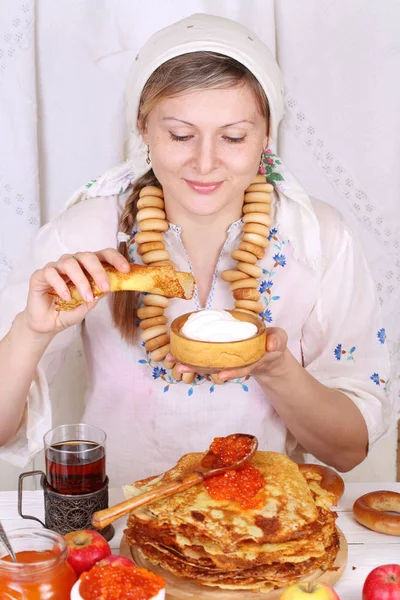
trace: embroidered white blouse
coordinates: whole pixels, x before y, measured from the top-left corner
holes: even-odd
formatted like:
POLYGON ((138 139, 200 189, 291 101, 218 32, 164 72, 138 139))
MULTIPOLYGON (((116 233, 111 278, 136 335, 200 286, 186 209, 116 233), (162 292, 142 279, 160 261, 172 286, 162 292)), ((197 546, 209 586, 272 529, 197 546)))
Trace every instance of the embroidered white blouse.
MULTIPOLYGON (((260 449, 291 453, 297 444, 253 377, 217 385, 205 378, 197 378, 192 385, 174 381, 162 363, 152 364, 139 340, 134 346, 128 346, 113 325, 108 301, 105 297, 81 324, 56 335, 42 359, 30 391, 23 424, 13 440, 0 450, 0 457, 23 466, 42 446, 42 436, 51 426, 51 403, 48 386, 62 363, 67 348, 76 336, 81 335, 88 369, 88 380, 83 421, 103 428, 108 434, 108 472, 113 486, 161 472, 171 467, 184 452, 205 450, 214 436, 223 436, 236 431, 248 432, 258 436, 260 449)), ((370 448, 389 426, 392 407, 387 394, 389 367, 386 339, 374 286, 366 261, 357 243, 339 214, 327 204, 312 200, 312 207, 319 222, 322 262, 320 269, 314 269, 298 259, 290 242, 281 235, 278 227, 271 230, 271 243, 260 265, 264 271, 259 283, 265 310, 261 315, 267 325, 280 326, 288 332, 289 348, 298 361, 324 385, 344 391, 359 408, 368 426, 370 448)), ((25 305, 31 272, 64 254, 116 246, 119 218, 129 190, 119 195, 86 199, 70 208, 42 228, 26 254, 22 265, 13 272, 0 298, 0 336, 5 335, 14 317, 25 305)), ((221 271, 234 267, 235 263, 230 254, 239 244, 242 228, 242 220, 231 224, 219 258, 206 308, 233 308, 233 298, 227 283, 220 278, 221 271)), ((171 224, 165 235, 165 244, 177 268, 183 272, 191 269, 178 226, 171 224)), ((166 313, 170 322, 178 315, 201 308, 196 293, 192 301, 171 300, 166 313)), ((131 260, 141 262, 133 243, 131 249, 131 260)))

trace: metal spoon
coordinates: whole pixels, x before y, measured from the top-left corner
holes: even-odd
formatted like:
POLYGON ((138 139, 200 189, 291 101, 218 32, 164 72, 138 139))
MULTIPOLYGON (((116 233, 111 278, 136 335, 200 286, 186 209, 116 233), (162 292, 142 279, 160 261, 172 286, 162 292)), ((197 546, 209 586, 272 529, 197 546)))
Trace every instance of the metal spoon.
POLYGON ((16 563, 17 561, 15 554, 8 537, 0 521, 0 538, 6 548, 7 549, 12 560, 12 562, 16 563))
POLYGON ((229 465, 220 466, 220 457, 214 454, 210 451, 204 456, 198 470, 184 478, 175 481, 169 484, 129 499, 123 502, 103 510, 95 512, 92 516, 91 524, 97 529, 102 529, 121 517, 129 513, 139 507, 178 493, 200 483, 205 479, 242 466, 249 461, 256 451, 258 446, 258 441, 256 437, 252 435, 237 433, 226 436, 228 438, 248 437, 252 442, 250 449, 245 456, 229 465))

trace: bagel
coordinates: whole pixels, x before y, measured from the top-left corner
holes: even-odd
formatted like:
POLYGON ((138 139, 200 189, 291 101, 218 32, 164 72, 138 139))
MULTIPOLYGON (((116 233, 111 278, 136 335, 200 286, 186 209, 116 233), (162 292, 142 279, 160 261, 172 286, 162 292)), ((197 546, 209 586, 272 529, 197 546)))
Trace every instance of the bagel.
POLYGON ((139 325, 140 329, 145 330, 151 327, 154 327, 160 325, 166 324, 168 321, 167 317, 163 315, 160 315, 155 317, 151 317, 141 320, 141 321, 139 325))
POLYGON ((316 479, 320 486, 321 487, 334 495, 337 503, 343 495, 344 489, 344 482, 340 475, 328 467, 316 464, 308 463, 310 464, 299 464, 298 467, 307 480, 314 479, 313 475, 317 474, 323 478, 320 480, 316 479), (307 472, 311 476, 307 478, 307 472))
POLYGON ((265 237, 261 235, 254 233, 244 233, 242 237, 242 240, 262 247, 262 248, 266 248, 269 244, 269 240, 265 237))
MULTIPOLYGON (((246 223, 258 223, 263 225, 268 226, 271 224, 271 217, 268 215, 263 213, 257 212, 252 212, 250 213, 244 214, 243 218, 243 222, 246 223)), ((158 209, 143 209, 146 210, 160 210, 158 209)))
POLYGON ((221 273, 221 277, 224 281, 231 282, 237 281, 242 279, 246 279, 248 277, 245 273, 235 270, 226 270, 221 273))
MULTIPOLYGON (((164 219, 150 218, 144 220, 140 222, 140 227, 142 232, 157 231, 157 232, 168 231, 168 223, 164 219)), ((148 210, 147 208, 142 210, 148 210)), ((152 209, 155 210, 160 210, 158 209, 152 209)))
POLYGON ((265 250, 259 246, 252 244, 249 242, 241 242, 238 247, 238 249, 254 254, 258 259, 262 259, 263 258, 265 254, 265 250))
POLYGON ((167 298, 163 296, 154 294, 147 294, 143 296, 142 301, 144 305, 149 306, 157 306, 165 308, 168 307, 169 302, 167 298))
POLYGON ((168 333, 158 336, 153 338, 146 342, 145 347, 145 349, 147 352, 155 350, 169 343, 170 339, 170 337, 168 333))
POLYGON ((394 536, 400 536, 400 493, 392 491, 386 491, 381 490, 370 492, 358 498, 353 505, 353 513, 357 521, 362 525, 376 532, 394 536))
POLYGON ((153 196, 143 196, 145 197, 139 199, 137 203, 137 207, 139 211, 140 210, 146 208, 155 208, 164 209, 164 201, 162 198, 153 196))
POLYGON ((153 306, 146 306, 138 309, 137 314, 138 318, 141 319, 145 319, 155 317, 162 316, 165 310, 161 307, 153 306))
POLYGON ((230 283, 230 284, 229 288, 231 292, 233 292, 239 289, 258 289, 259 284, 258 280, 252 277, 246 277, 246 279, 238 280, 230 283))
POLYGON ((243 213, 246 214, 252 212, 259 212, 267 214, 270 214, 271 210, 271 206, 269 204, 259 202, 261 203, 254 203, 244 204, 243 209, 243 213))
POLYGON ((245 263, 243 262, 238 262, 237 266, 238 270, 239 270, 244 273, 248 276, 253 277, 257 279, 262 275, 262 268, 257 265, 245 263))
POLYGON ((257 301, 249 300, 236 300, 235 303, 235 308, 240 309, 245 309, 253 312, 257 314, 261 313, 263 310, 263 304, 257 301))
POLYGON ((257 258, 254 254, 247 252, 246 251, 238 249, 231 252, 231 256, 234 260, 241 261, 251 264, 256 264, 257 260, 257 258))
POLYGON ((254 233, 262 236, 266 238, 268 238, 270 231, 268 227, 264 225, 256 223, 245 223, 243 229, 244 233, 254 233))
POLYGON ((137 251, 139 255, 142 255, 148 252, 155 250, 165 250, 165 246, 162 242, 156 241, 152 242, 150 242, 144 243, 139 245, 137 251))
POLYGON ((164 249, 162 250, 154 250, 146 253, 142 255, 142 262, 145 264, 149 264, 170 259, 170 255, 168 251, 164 249))
POLYGON ((150 353, 150 357, 152 361, 157 362, 164 360, 164 359, 170 351, 170 345, 169 343, 165 345, 158 348, 150 353))
POLYGON ((163 198, 163 190, 155 186, 146 186, 141 189, 139 193, 139 197, 141 198, 145 196, 154 196, 158 197, 163 198))
POLYGON ((239 288, 233 292, 233 296, 235 300, 245 300, 258 301, 261 295, 259 291, 257 289, 251 288, 239 288))
POLYGON ((139 210, 136 217, 138 222, 140 223, 143 221, 150 219, 160 219, 165 220, 166 215, 164 211, 160 208, 152 207, 146 207, 148 208, 143 208, 139 210))
POLYGON ((252 192, 265 192, 270 194, 273 190, 274 189, 272 185, 264 182, 255 182, 250 185, 246 190, 247 193, 252 192))
POLYGON ((151 327, 143 331, 140 336, 142 341, 147 342, 152 339, 163 335, 167 333, 168 331, 168 326, 166 325, 157 325, 159 326, 151 327))
POLYGON ((137 244, 141 244, 153 242, 161 242, 163 241, 163 237, 162 233, 154 231, 143 231, 137 233, 134 238, 134 242, 137 244))

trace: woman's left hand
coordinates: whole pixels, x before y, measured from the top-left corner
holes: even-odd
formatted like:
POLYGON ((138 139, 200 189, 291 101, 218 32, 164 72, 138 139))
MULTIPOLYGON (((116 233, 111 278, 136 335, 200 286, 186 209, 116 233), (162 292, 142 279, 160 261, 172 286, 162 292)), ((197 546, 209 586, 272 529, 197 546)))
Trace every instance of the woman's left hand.
MULTIPOLYGON (((286 332, 281 328, 272 327, 267 329, 266 346, 266 351, 263 357, 258 361, 249 366, 240 368, 226 369, 212 373, 215 383, 223 383, 226 381, 245 377, 251 375, 257 377, 258 374, 265 373, 279 365, 287 348, 287 341, 288 337, 286 332)), ((184 364, 179 363, 175 365, 176 371, 182 373, 191 372, 195 372, 201 375, 206 375, 210 373, 208 369, 195 368, 184 364)), ((177 361, 170 353, 165 360, 172 363, 177 361)))

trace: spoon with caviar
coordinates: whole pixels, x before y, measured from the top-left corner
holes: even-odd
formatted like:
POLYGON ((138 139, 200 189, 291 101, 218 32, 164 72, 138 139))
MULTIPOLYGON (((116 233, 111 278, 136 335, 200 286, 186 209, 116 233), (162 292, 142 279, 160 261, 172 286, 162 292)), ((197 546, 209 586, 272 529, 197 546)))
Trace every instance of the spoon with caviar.
POLYGON ((102 529, 121 517, 142 506, 162 499, 183 491, 202 482, 206 479, 222 474, 229 470, 236 470, 246 465, 256 452, 259 443, 255 436, 247 434, 235 433, 222 438, 215 438, 208 451, 204 456, 197 470, 185 477, 177 480, 167 485, 161 486, 143 494, 135 496, 123 502, 103 510, 95 512, 92 516, 91 524, 97 529, 102 529))

